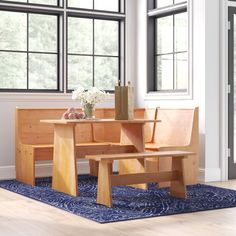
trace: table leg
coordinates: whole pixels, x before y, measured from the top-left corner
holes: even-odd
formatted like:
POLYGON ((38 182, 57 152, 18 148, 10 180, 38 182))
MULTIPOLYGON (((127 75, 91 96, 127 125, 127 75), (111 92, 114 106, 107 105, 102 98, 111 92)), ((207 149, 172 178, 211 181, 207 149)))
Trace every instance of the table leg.
MULTIPOLYGON (((121 126, 121 144, 131 144, 135 146, 136 152, 144 152, 145 150, 144 126, 144 123, 122 123, 121 126)), ((135 160, 127 160, 119 161, 119 174, 141 173, 145 173, 145 168, 144 159, 135 160)), ((137 185, 132 185, 132 187, 140 188, 143 189, 147 189, 147 184, 135 184, 137 185)))
POLYGON ((53 172, 52 187, 53 189, 70 195, 77 196, 78 194, 77 166, 76 166, 75 143, 75 125, 73 124, 68 125, 60 124, 55 124, 54 129, 54 143, 53 166, 53 172))
POLYGON ((89 160, 89 164, 90 174, 92 176, 96 176, 97 178, 98 174, 98 170, 99 166, 98 168, 98 162, 93 160, 89 160))
POLYGON ((110 175, 111 175, 110 171, 112 163, 113 162, 100 161, 99 163, 98 180, 98 184, 97 199, 97 203, 100 204, 110 207, 112 206, 112 193, 111 180, 110 175))
POLYGON ((179 176, 177 181, 173 181, 171 182, 170 191, 171 196, 179 198, 186 198, 187 192, 186 187, 185 174, 186 172, 184 164, 184 157, 177 157, 173 158, 172 156, 172 171, 177 171, 179 172, 179 176))
MULTIPOLYGON (((99 165, 98 161, 90 160, 89 161, 90 171, 90 175, 93 176, 98 177, 98 173, 99 165)), ((109 168, 109 173, 112 174, 113 174, 113 168, 112 163, 110 163, 109 168)))

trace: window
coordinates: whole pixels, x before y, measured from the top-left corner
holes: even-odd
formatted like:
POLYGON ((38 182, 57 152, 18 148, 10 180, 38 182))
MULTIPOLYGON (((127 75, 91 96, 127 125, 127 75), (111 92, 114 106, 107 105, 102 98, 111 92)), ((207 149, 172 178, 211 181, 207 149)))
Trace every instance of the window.
POLYGON ((54 15, 33 14, 7 11, 0 11, 0 81, 0 85, 2 89, 20 89, 43 90, 57 90, 57 80, 58 76, 57 71, 58 57, 57 36, 58 32, 57 31, 58 17, 54 15))
POLYGON ((151 38, 155 38, 155 45, 151 45, 148 53, 151 54, 154 50, 155 54, 153 58, 150 54, 149 56, 149 71, 152 70, 153 72, 149 74, 148 91, 167 92, 171 93, 174 92, 179 92, 184 93, 188 92, 189 83, 188 74, 188 23, 187 2, 182 0, 157 0, 155 1, 149 1, 149 12, 148 12, 150 24, 149 30, 149 42, 151 42, 151 38))
POLYGON ((51 0, 27 0, 9 1, 5 0, 0 2, 0 91, 16 92, 70 92, 79 86, 82 86, 87 89, 93 86, 103 90, 112 91, 119 80, 124 81, 124 22, 125 18, 124 11, 124 0, 94 0, 90 1, 70 0, 65 1, 51 0), (65 3, 64 8, 58 3, 65 3), (47 8, 52 4, 54 7, 47 8))
POLYGON ((107 20, 81 18, 69 17, 68 22, 68 89, 71 90, 76 88, 80 83, 84 88, 88 88, 94 86, 100 89, 113 90, 119 78, 119 22, 115 21, 107 20))

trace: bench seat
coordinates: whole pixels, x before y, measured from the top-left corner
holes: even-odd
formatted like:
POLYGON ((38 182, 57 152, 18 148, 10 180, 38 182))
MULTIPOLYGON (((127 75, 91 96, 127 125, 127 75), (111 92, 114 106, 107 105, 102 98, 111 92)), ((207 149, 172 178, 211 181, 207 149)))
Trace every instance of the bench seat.
MULTIPOLYGON (((35 161, 47 161, 53 159, 53 144, 37 144, 33 145, 21 144, 17 150, 16 161, 18 170, 17 171, 17 180, 35 186, 35 161)), ((117 153, 134 152, 134 148, 133 145, 126 145, 114 144, 105 142, 103 143, 98 143, 95 142, 91 143, 84 143, 76 144, 76 159, 83 159, 87 153, 91 155, 99 153, 117 153)), ((89 162, 90 168, 90 175, 94 176, 98 176, 98 163, 94 161, 89 162)))
POLYGON ((178 150, 174 150, 172 151, 145 152, 139 153, 110 154, 85 155, 87 159, 99 162, 98 184, 97 197, 97 203, 111 207, 112 205, 112 186, 119 186, 137 184, 155 182, 162 182, 171 181, 170 192, 171 196, 181 198, 186 198, 186 168, 184 164, 184 159, 187 159, 191 156, 197 153, 178 150), (113 175, 111 170, 111 166, 114 160, 119 160, 117 161, 126 160, 137 159, 160 158, 165 158, 172 157, 172 167, 170 171, 155 172, 141 173, 136 173, 117 175, 113 175))

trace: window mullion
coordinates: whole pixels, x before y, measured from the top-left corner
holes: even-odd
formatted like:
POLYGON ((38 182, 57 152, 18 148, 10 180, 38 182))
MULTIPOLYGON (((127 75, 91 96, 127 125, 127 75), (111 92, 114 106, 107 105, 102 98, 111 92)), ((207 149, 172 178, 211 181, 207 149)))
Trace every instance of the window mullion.
POLYGON ((93 57, 93 86, 95 86, 95 19, 93 19, 93 53, 92 51, 93 57))
MULTIPOLYGON (((119 25, 118 28, 119 26, 118 33, 118 57, 119 55, 118 60, 118 79, 119 81, 123 80, 124 82, 125 85, 125 81, 124 78, 121 78, 121 55, 122 55, 121 48, 121 39, 122 41, 121 36, 121 24, 119 21, 119 25)), ((120 10, 120 6, 119 4, 119 8, 120 10)))
POLYGON ((175 16, 173 13, 173 89, 175 90, 177 89, 176 84, 175 68, 175 16))
POLYGON ((28 38, 26 38, 27 42, 27 58, 26 56, 27 60, 27 91, 29 88, 29 13, 25 13, 27 14, 27 26, 26 24, 27 33, 26 37, 28 38))
POLYGON ((158 81, 159 77, 158 79, 157 66, 157 58, 158 54, 157 47, 158 49, 157 42, 157 31, 158 31, 157 27, 158 23, 157 25, 157 19, 153 20, 155 21, 154 24, 154 30, 153 37, 155 38, 154 43, 154 51, 155 49, 154 58, 155 56, 154 61, 154 90, 158 90, 158 81))
POLYGON ((63 54, 59 53, 59 54, 61 61, 60 66, 61 64, 60 74, 61 78, 60 76, 60 90, 61 90, 65 93, 67 92, 68 86, 68 79, 67 81, 68 75, 68 62, 67 64, 68 58, 68 54, 67 56, 68 48, 67 40, 68 36, 68 18, 66 12, 66 5, 68 5, 64 3, 64 10, 62 16, 60 16, 61 23, 60 30, 61 28, 59 39, 61 47, 60 46, 60 51, 63 54))
POLYGON ((176 13, 183 12, 187 11, 187 4, 186 2, 184 3, 175 5, 171 5, 166 7, 154 9, 148 11, 148 16, 151 17, 160 17, 173 14, 174 12, 176 13))

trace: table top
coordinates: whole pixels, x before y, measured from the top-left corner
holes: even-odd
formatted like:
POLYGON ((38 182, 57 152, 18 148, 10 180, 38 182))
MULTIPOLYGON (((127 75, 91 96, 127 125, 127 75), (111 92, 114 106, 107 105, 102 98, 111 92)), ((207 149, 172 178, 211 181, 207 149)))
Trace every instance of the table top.
POLYGON ((82 124, 91 123, 146 123, 157 122, 161 122, 160 120, 142 119, 124 120, 106 119, 99 119, 96 118, 92 119, 56 119, 52 120, 48 119, 42 120, 39 121, 43 123, 58 124, 73 124, 84 123, 82 124))

